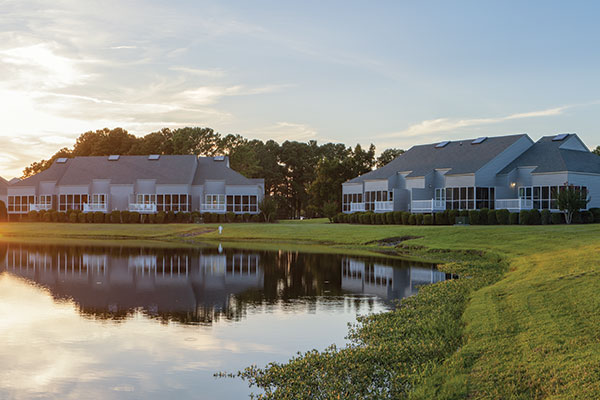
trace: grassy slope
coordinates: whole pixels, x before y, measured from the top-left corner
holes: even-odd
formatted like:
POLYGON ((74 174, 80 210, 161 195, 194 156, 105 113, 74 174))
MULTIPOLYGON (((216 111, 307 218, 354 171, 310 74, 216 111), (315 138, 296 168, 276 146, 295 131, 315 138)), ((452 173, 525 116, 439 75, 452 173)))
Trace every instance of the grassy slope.
MULTIPOLYGON (((406 242, 406 246, 420 245, 435 249, 474 249, 499 254, 510 263, 510 271, 502 280, 475 293, 463 316, 466 327, 463 347, 414 392, 414 398, 462 398, 466 393, 479 398, 540 397, 593 398, 600 389, 600 225, 556 226, 525 226, 429 227, 337 225, 305 221, 274 224, 224 224, 223 236, 211 231, 200 235, 193 240, 306 242, 335 245, 339 247, 358 247, 370 241, 389 237, 410 235, 423 237, 406 242)), ((207 226, 181 225, 158 226, 148 225, 1 224, 0 233, 5 236, 48 236, 56 238, 67 232, 69 236, 82 237, 157 238, 176 239, 178 234, 198 230, 206 230, 207 226)))

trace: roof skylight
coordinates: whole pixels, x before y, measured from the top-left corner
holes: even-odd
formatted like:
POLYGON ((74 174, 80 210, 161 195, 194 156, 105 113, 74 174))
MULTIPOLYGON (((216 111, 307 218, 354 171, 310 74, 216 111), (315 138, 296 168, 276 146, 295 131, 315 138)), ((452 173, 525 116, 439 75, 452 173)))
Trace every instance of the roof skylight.
POLYGON ((471 144, 479 144, 483 142, 488 138, 486 137, 480 137, 476 139, 471 142, 471 144))
POLYGON ((67 162, 67 158, 59 158, 56 160, 56 164, 57 163, 63 164, 67 162))
POLYGON ((120 157, 120 155, 109 155, 108 158, 109 161, 118 161, 120 157))
POLYGON ((561 141, 565 139, 569 134, 567 133, 563 133, 565 134, 559 134, 555 136, 552 140, 553 141, 561 141))
POLYGON ((160 156, 159 154, 152 154, 148 156, 148 160, 159 160, 160 156))
POLYGON ((216 156, 212 159, 215 161, 223 161, 225 160, 225 156, 216 156))
POLYGON ((451 142, 449 141, 444 141, 439 143, 434 147, 437 148, 442 148, 446 146, 451 142))

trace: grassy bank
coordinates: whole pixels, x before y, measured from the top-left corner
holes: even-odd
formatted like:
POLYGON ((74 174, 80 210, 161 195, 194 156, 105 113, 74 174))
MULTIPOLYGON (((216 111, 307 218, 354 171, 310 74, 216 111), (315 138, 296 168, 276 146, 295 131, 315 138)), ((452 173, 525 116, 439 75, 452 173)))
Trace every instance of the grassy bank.
MULTIPOLYGON (((290 364, 266 371, 252 370, 247 377, 264 386, 274 383, 283 390, 272 398, 302 398, 295 391, 304 370, 307 384, 302 390, 319 387, 344 396, 351 383, 377 382, 381 386, 394 387, 394 397, 431 398, 593 398, 600 390, 600 268, 600 225, 546 226, 474 226, 470 227, 362 225, 330 224, 320 221, 302 221, 273 224, 224 224, 222 236, 215 229, 217 225, 107 225, 63 224, 0 224, 0 234, 6 238, 57 238, 152 240, 192 243, 215 240, 236 243, 240 246, 302 246, 307 250, 316 245, 321 249, 395 250, 400 254, 458 262, 444 267, 473 278, 434 285, 423 290, 396 314, 369 317, 351 333, 357 344, 355 351, 347 351, 339 358, 332 353, 310 354, 290 364), (390 237, 414 239, 401 241, 394 247, 381 247, 376 241, 390 237), (369 358, 382 360, 379 367, 368 363, 369 358), (394 375, 386 375, 385 368, 395 370, 394 375), (340 371, 349 371, 344 375, 335 375, 340 371), (364 366, 352 369, 351 364, 364 366)), ((363 398, 374 388, 366 383, 356 388, 363 398)), ((304 398, 336 398, 312 391, 304 398)))

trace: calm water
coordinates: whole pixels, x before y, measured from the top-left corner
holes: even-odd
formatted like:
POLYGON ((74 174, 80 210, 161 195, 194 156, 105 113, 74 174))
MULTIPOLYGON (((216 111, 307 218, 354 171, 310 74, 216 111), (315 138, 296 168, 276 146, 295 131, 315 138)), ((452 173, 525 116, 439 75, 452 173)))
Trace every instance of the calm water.
POLYGON ((333 343, 344 345, 348 322, 354 322, 357 315, 384 311, 393 307, 394 300, 417 293, 418 286, 446 279, 446 274, 436 271, 432 265, 390 259, 302 253, 282 251, 274 252, 215 248, 183 249, 72 247, 0 244, 0 399, 54 398, 59 399, 244 399, 251 391, 242 380, 213 378, 216 371, 234 372, 251 364, 263 366, 271 361, 286 361, 298 351, 324 348, 333 343))

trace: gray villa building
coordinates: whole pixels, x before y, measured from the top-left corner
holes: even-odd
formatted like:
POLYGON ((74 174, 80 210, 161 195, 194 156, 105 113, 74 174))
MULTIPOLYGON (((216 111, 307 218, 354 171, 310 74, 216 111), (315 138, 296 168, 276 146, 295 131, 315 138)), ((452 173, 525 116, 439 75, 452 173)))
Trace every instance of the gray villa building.
MULTIPOLYGON (((247 178, 230 168, 228 156, 198 157, 194 155, 170 155, 124 156, 113 155, 92 157, 58 158, 48 170, 6 186, 6 204, 9 215, 25 214, 32 210, 40 211, 53 209, 58 211, 79 210, 86 212, 98 211, 107 213, 113 210, 130 211, 150 214, 161 211, 188 212, 196 211, 216 213, 259 214, 258 206, 264 195, 264 180, 247 178)), ((0 181, 0 197, 3 192, 0 181)))
POLYGON ((587 207, 600 207, 600 156, 591 152, 576 134, 562 134, 543 137, 536 143, 525 134, 453 141, 414 146, 385 166, 343 183, 342 187, 343 197, 342 212, 349 213, 367 211, 379 212, 400 211, 410 211, 414 213, 429 213, 452 209, 465 210, 486 208, 495 209, 507 209, 514 212, 524 209, 548 209, 558 212, 556 201, 558 192, 568 184, 579 187, 591 200, 587 207))

